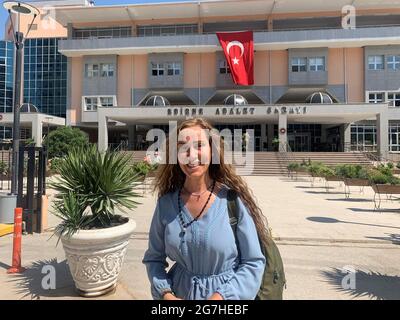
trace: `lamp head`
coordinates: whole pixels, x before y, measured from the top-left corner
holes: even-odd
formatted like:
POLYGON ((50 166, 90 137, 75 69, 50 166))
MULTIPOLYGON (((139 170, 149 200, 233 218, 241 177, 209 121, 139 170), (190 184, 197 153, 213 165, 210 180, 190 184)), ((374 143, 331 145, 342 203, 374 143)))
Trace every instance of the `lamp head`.
POLYGON ((39 10, 35 7, 33 5, 17 1, 7 1, 3 2, 3 7, 7 10, 13 13, 21 14, 26 15, 34 15, 36 16, 40 14, 39 10))

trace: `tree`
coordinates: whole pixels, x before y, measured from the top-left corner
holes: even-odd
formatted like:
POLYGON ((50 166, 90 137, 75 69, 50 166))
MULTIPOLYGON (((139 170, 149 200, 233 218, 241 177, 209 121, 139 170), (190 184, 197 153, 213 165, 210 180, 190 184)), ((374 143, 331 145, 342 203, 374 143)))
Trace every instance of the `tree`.
POLYGON ((67 127, 61 127, 53 131, 48 134, 44 141, 43 145, 47 147, 49 159, 56 158, 60 158, 66 156, 70 150, 74 147, 85 147, 89 145, 89 140, 88 135, 84 132, 77 128, 67 127))

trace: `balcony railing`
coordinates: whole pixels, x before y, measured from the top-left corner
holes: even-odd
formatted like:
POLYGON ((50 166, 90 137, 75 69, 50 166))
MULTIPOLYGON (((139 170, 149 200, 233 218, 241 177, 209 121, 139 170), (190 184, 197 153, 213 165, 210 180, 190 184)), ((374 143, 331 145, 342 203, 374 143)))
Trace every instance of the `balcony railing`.
MULTIPOLYGON (((139 53, 144 54, 152 52, 184 52, 188 51, 192 52, 196 52, 197 48, 212 51, 220 47, 217 37, 213 34, 199 34, 195 35, 160 36, 148 37, 136 37, 74 40, 74 39, 63 40, 59 42, 59 51, 66 56, 72 56, 78 54, 84 55, 93 53, 104 54, 111 52, 117 53, 122 52, 125 54, 134 53, 139 53)), ((361 46, 377 44, 381 45, 386 44, 395 44, 400 41, 400 25, 395 27, 361 28, 349 30, 339 29, 325 29, 302 31, 279 31, 269 32, 267 31, 254 33, 254 44, 256 49, 271 48, 277 47, 278 48, 304 47, 304 42, 310 43, 310 40, 316 46, 320 47, 331 41, 346 42, 353 41, 361 46)))

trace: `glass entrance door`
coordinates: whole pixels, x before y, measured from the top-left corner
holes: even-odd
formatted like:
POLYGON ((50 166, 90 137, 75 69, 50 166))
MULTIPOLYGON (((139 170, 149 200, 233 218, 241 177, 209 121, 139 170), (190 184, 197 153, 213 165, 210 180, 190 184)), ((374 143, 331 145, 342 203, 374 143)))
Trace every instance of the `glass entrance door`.
POLYGON ((289 144, 293 152, 310 152, 311 148, 310 147, 311 136, 310 133, 298 133, 294 134, 289 134, 288 137, 289 144))

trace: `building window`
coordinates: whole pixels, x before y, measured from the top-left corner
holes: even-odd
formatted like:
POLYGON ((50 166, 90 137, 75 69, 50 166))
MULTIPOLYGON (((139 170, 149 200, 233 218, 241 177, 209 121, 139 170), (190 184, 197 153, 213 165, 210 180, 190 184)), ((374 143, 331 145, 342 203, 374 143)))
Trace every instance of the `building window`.
POLYGON ((164 64, 160 63, 152 63, 152 76, 163 76, 164 74, 164 64))
POLYGON ((388 101, 390 102, 390 106, 396 107, 400 107, 400 93, 388 93, 388 101))
POLYGON ((376 151, 377 147, 377 142, 376 125, 351 125, 351 151, 376 151))
POLYGON ((310 71, 325 71, 325 57, 311 57, 313 58, 309 58, 309 67, 310 71))
POLYGON ((132 37, 132 29, 130 26, 122 27, 98 28, 73 29, 73 39, 86 39, 107 38, 115 38, 132 37))
POLYGON ((219 63, 219 73, 222 74, 230 74, 231 72, 230 68, 226 60, 220 60, 219 63))
POLYGON ((97 64, 85 64, 85 76, 88 78, 98 77, 99 75, 99 65, 97 64))
POLYGON ((181 35, 198 34, 198 24, 185 24, 183 25, 163 25, 137 26, 137 33, 138 37, 161 36, 181 35))
POLYGON ((97 111, 98 107, 111 107, 115 106, 115 97, 113 96, 97 96, 93 97, 85 97, 84 100, 85 105, 84 108, 85 111, 97 111))
POLYGON ((85 106, 84 110, 87 111, 97 111, 98 103, 98 98, 96 97, 85 97, 85 106))
POLYGON ((112 97, 100 97, 100 103, 101 107, 113 107, 114 105, 114 98, 112 97))
POLYGON ((400 125, 398 124, 391 124, 393 125, 389 125, 389 151, 394 152, 400 152, 400 125))
POLYGON ((382 103, 384 100, 384 93, 369 93, 369 103, 382 103))
MULTIPOLYGON (((65 38, 30 38, 25 40, 24 63, 24 94, 23 103, 31 103, 37 106, 40 112, 51 115, 62 117, 66 117, 67 93, 67 58, 58 52, 58 41, 65 38)), ((83 66, 82 72, 85 73, 85 66, 83 66)))
POLYGON ((392 55, 387 57, 387 68, 390 70, 400 70, 400 56, 398 55, 392 55))
POLYGON ((374 56, 369 56, 368 59, 369 70, 383 70, 384 68, 384 56, 382 55, 378 55, 374 56))
POLYGON ((167 74, 168 76, 181 75, 181 63, 175 62, 173 63, 168 63, 167 66, 167 74))
POLYGON ((292 58, 292 72, 306 72, 307 70, 307 59, 305 58, 292 58))
POLYGON ((113 77, 114 75, 114 65, 112 64, 101 64, 100 67, 101 73, 101 77, 113 77))

